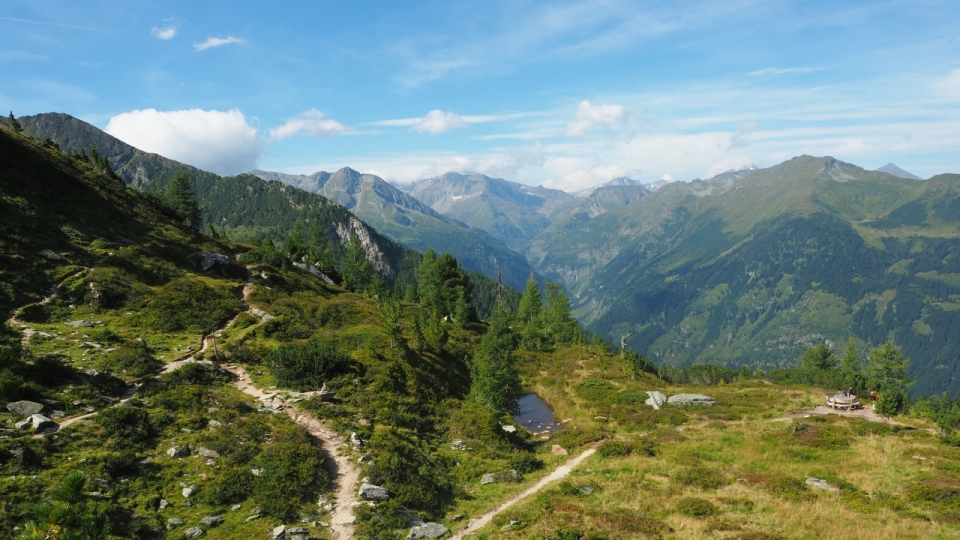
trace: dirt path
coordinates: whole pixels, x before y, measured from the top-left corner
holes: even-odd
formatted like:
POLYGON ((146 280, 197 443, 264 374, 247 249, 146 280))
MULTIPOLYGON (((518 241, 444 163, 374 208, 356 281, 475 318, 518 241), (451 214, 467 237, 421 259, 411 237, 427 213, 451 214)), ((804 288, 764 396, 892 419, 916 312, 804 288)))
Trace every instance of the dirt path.
POLYGON ((492 521, 494 517, 518 502, 540 491, 549 484, 566 476, 584 460, 596 452, 596 448, 590 448, 579 455, 569 460, 532 486, 507 500, 478 518, 469 520, 467 526, 455 533, 449 540, 459 540, 470 534, 474 533, 492 521))
POLYGON ((834 414, 845 417, 854 418, 861 418, 872 422, 885 423, 904 426, 906 424, 893 420, 885 418, 875 413, 872 408, 865 407, 861 409, 849 410, 835 409, 825 406, 819 406, 812 409, 798 412, 779 418, 772 420, 774 422, 787 421, 799 418, 808 417, 812 415, 823 415, 834 414))
MULTIPOLYGON (((351 505, 358 490, 360 471, 339 448, 347 441, 341 435, 329 429, 312 416, 301 412, 293 405, 286 404, 283 410, 286 414, 309 433, 317 441, 323 455, 331 480, 335 506, 331 516, 331 532, 334 540, 344 540, 353 538, 353 526, 354 518, 351 505)), ((259 399, 276 394, 272 392, 267 392, 254 385, 248 372, 238 365, 222 365, 226 369, 238 377, 233 384, 246 394, 259 399)))

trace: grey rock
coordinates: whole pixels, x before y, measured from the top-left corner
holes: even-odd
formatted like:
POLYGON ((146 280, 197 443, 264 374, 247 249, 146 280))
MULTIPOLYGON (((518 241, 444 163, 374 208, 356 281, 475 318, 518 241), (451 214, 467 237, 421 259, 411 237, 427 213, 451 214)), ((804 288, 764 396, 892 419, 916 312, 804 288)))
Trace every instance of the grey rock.
POLYGON ((677 406, 710 406, 715 405, 716 402, 714 398, 702 394, 690 393, 684 393, 671 396, 667 399, 667 404, 677 406))
POLYGON ((183 525, 184 521, 180 519, 176 518, 168 518, 166 526, 168 530, 171 530, 178 527, 183 525))
POLYGON ((200 524, 206 527, 210 528, 218 526, 224 522, 224 519, 220 516, 209 516, 201 519, 200 524))
POLYGON ((285 525, 279 525, 272 530, 272 538, 277 539, 283 539, 286 529, 285 525))
POLYGON ((500 530, 503 531, 509 531, 517 527, 521 522, 517 520, 511 520, 507 525, 503 526, 500 530))
POLYGON ((452 517, 451 520, 456 522, 459 521, 460 521, 465 518, 465 515, 461 514, 457 514, 452 517))
POLYGON ((429 538, 439 538, 447 534, 449 531, 446 527, 441 524, 430 522, 422 525, 412 527, 407 536, 407 540, 419 540, 429 538))
POLYGON ((503 471, 484 474, 481 479, 481 485, 485 485, 494 483, 498 483, 518 480, 519 476, 517 470, 509 470, 507 471, 503 471))
POLYGON ((193 527, 188 529, 183 533, 182 538, 189 539, 197 538, 203 535, 204 531, 198 527, 193 527))
POLYGON ((41 413, 44 408, 43 404, 31 401, 22 400, 14 402, 8 403, 6 407, 8 411, 12 412, 20 416, 25 417, 41 413))
POLYGON ((242 508, 242 505, 240 504, 235 504, 231 506, 231 511, 236 511, 242 508))
POLYGON ((170 506, 171 504, 165 499, 161 499, 159 502, 159 507, 160 509, 164 509, 170 506))
POLYGON ((332 279, 325 274, 317 267, 315 265, 297 262, 293 265, 300 269, 309 273, 322 281, 327 284, 333 285, 334 283, 332 279))
POLYGON ((15 426, 18 430, 25 430, 30 429, 31 423, 32 422, 28 419, 16 423, 15 426))
POLYGON ((247 522, 253 521, 259 519, 260 515, 258 514, 254 514, 252 515, 247 517, 245 520, 247 522))
POLYGON ((255 476, 259 476, 262 474, 263 470, 264 469, 258 469, 255 468, 251 469, 251 474, 253 474, 255 476))
POLYGON ((505 425, 500 427, 504 430, 502 431, 504 431, 508 433, 512 433, 516 432, 516 427, 512 425, 505 425))
POLYGON ((47 250, 42 250, 41 255, 48 259, 55 260, 61 260, 62 258, 60 255, 55 252, 51 250, 47 249, 47 250))
POLYGON ((404 517, 406 521, 406 525, 409 527, 415 527, 423 525, 424 521, 412 511, 402 505, 400 508, 400 512, 404 517))
POLYGON ((390 493, 386 488, 366 483, 362 483, 358 493, 360 497, 369 500, 386 500, 390 499, 390 493))
POLYGON ((805 483, 812 487, 829 491, 839 491, 839 488, 832 486, 824 479, 819 479, 811 477, 807 477, 805 483))
POLYGON ((94 325, 88 321, 80 320, 75 320, 77 321, 72 321, 64 323, 64 325, 77 328, 84 328, 91 327, 94 325))
POLYGON ((369 455, 364 455, 357 459, 358 463, 364 464, 373 462, 373 456, 369 455))
POLYGON ((351 444, 355 447, 360 447, 363 443, 362 439, 354 432, 350 432, 350 440, 351 444))
POLYGON ((41 414, 33 414, 24 421, 30 421, 29 428, 36 432, 50 428, 54 428, 58 425, 49 418, 41 414))
POLYGON ((309 529, 305 527, 291 527, 286 530, 284 538, 286 540, 309 540, 309 529))
POLYGON ((594 491, 594 486, 592 485, 588 484, 578 487, 577 489, 579 492, 585 495, 589 495, 593 493, 594 491))
POLYGON ((645 404, 650 406, 657 410, 658 410, 666 403, 668 399, 666 395, 659 391, 647 391, 648 398, 645 402, 645 404))
POLYGON ((55 410, 50 413, 50 418, 55 419, 64 418, 66 415, 65 411, 57 410, 55 410))
POLYGON ((187 447, 177 447, 175 446, 168 449, 166 453, 169 457, 185 457, 190 455, 190 449, 187 447))
POLYGON ((221 265, 226 266, 231 264, 230 258, 224 255, 206 251, 200 251, 192 256, 192 257, 203 271, 206 271, 217 265, 221 265))
POLYGON ((189 498, 195 490, 195 485, 190 485, 192 486, 184 487, 182 490, 182 496, 186 498, 189 498))
POLYGON ((453 440, 450 444, 451 450, 466 451, 468 448, 464 441, 459 439, 457 440, 453 440))
POLYGON ((200 456, 210 458, 218 458, 220 457, 219 453, 213 450, 203 447, 199 447, 197 451, 200 456))

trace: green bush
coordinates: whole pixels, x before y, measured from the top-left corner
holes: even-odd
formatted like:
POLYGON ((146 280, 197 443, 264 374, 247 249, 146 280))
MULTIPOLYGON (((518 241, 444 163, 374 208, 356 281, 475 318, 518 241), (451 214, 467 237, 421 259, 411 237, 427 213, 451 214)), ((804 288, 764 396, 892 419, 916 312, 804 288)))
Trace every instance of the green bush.
POLYGON ((687 497, 681 499, 677 504, 677 511, 681 513, 692 517, 701 518, 708 517, 714 515, 718 512, 718 508, 712 503, 704 499, 692 497, 687 497))
POLYGON ((110 353, 99 362, 99 368, 108 371, 122 373, 135 378, 139 378, 158 372, 162 369, 163 363, 154 358, 145 346, 126 345, 110 353))
POLYGON ((253 492, 255 481, 257 477, 252 474, 249 467, 231 467, 219 473, 206 487, 203 493, 203 499, 208 504, 217 506, 242 502, 248 498, 253 492))
POLYGON ((617 457, 623 457, 629 455, 633 450, 633 446, 629 443, 623 441, 609 440, 600 444, 597 451, 599 455, 606 458, 617 457))
POLYGON ((598 379, 588 378, 576 384, 574 388, 577 394, 586 401, 604 403, 612 403, 616 401, 616 389, 611 382, 598 379))
POLYGON ((118 449, 136 448, 146 441, 153 435, 154 431, 148 412, 141 408, 125 405, 106 409, 96 416, 94 421, 99 425, 104 428, 106 437, 111 439, 111 446, 118 449))
POLYGON ((423 447, 423 443, 415 438, 407 436, 398 430, 380 427, 370 438, 370 448, 375 449, 374 464, 367 470, 372 483, 387 487, 399 503, 411 509, 437 513, 453 499, 454 487, 447 473, 453 465, 429 456, 429 451, 423 447))
POLYGON ((339 374, 350 371, 352 367, 352 358, 334 346, 316 341, 312 341, 305 344, 285 344, 268 353, 264 361, 276 379, 278 385, 299 390, 315 390, 320 388, 324 382, 339 374))
POLYGON ((516 470, 521 474, 527 474, 543 468, 544 466, 544 462, 532 454, 521 452, 511 456, 508 461, 509 467, 516 470))
POLYGON ((717 489, 727 483, 720 473, 715 469, 700 467, 693 467, 684 469, 677 473, 674 477, 680 484, 687 486, 694 486, 703 489, 717 489))
POLYGON ((181 278, 170 282, 162 287, 139 316, 141 323, 148 327, 161 332, 192 331, 207 333, 219 327, 241 308, 239 301, 226 286, 216 289, 196 279, 181 278))
POLYGON ((298 517, 299 509, 313 500, 315 492, 328 483, 328 478, 322 466, 323 459, 319 451, 311 442, 305 433, 298 429, 292 429, 281 433, 274 433, 273 442, 265 447, 256 461, 264 471, 253 482, 253 499, 260 507, 263 514, 281 520, 289 521, 298 517))
POLYGON ((21 308, 17 316, 19 320, 30 323, 48 323, 50 320, 50 310, 43 304, 36 303, 27 305, 21 308))
POLYGON ((625 391, 619 393, 617 396, 617 403, 625 405, 643 405, 648 398, 648 394, 646 392, 636 391, 625 391))

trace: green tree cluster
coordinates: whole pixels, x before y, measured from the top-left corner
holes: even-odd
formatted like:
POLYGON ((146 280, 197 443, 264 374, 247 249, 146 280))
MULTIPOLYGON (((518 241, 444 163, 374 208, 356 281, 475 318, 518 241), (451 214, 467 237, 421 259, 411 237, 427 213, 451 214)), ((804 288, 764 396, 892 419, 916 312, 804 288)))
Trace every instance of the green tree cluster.
POLYGON ((428 248, 417 268, 416 275, 420 303, 427 312, 438 318, 451 317, 459 327, 466 325, 472 316, 469 304, 469 299, 472 289, 471 282, 457 260, 449 252, 438 256, 432 248, 428 248))
POLYGON ((518 413, 519 400, 524 393, 518 372, 514 364, 513 353, 516 343, 514 334, 511 328, 511 313, 501 308, 496 310, 471 364, 471 399, 482 405, 498 416, 518 413))
POLYGON ((569 300, 559 285, 551 282, 544 282, 545 298, 541 295, 538 283, 532 277, 527 283, 518 308, 516 321, 521 349, 533 351, 541 351, 548 347, 569 345, 580 340, 580 330, 572 315, 569 300))

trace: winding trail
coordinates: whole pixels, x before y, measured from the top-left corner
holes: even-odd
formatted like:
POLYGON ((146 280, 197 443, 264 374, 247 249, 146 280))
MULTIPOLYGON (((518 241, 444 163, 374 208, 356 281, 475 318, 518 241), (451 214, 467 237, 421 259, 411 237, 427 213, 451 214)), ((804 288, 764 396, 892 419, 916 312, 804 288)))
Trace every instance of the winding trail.
POLYGON ((477 518, 469 520, 468 525, 452 535, 449 540, 461 540, 467 535, 474 533, 492 521, 494 517, 518 502, 538 492, 551 483, 565 477, 582 462, 595 453, 596 448, 590 448, 579 455, 569 460, 532 486, 504 502, 477 518))
MULTIPOLYGON (((360 470, 340 448, 346 443, 345 438, 310 415, 299 411, 293 404, 284 403, 283 410, 293 421, 308 432, 324 458, 324 465, 329 475, 335 505, 332 510, 330 527, 333 540, 352 540, 354 536, 354 516, 351 508, 358 491, 360 470)), ((215 346, 215 341, 219 334, 233 325, 241 314, 252 310, 249 299, 254 290, 253 277, 248 270, 249 276, 242 290, 243 309, 221 327, 203 338, 200 350, 186 355, 165 364, 159 375, 171 372, 187 364, 200 362, 211 363, 205 360, 197 360, 195 355, 215 346)), ((248 372, 240 365, 226 364, 221 366, 235 375, 237 379, 231 383, 247 395, 259 399, 276 393, 266 392, 254 384, 248 372)), ((23 333, 22 341, 27 340, 36 330, 15 318, 22 308, 11 310, 9 322, 18 326, 23 333)), ((94 416, 105 409, 65 419, 58 423, 58 430, 94 416)), ((40 303, 46 303, 55 297, 63 281, 90 269, 84 268, 66 277, 59 283, 53 286, 40 303)), ((127 390, 113 406, 121 405, 135 396, 143 384, 131 384, 127 390)), ((33 435, 42 438, 43 434, 33 435)))

